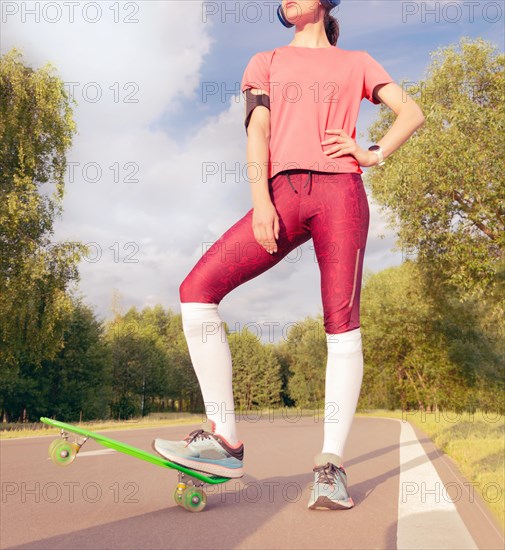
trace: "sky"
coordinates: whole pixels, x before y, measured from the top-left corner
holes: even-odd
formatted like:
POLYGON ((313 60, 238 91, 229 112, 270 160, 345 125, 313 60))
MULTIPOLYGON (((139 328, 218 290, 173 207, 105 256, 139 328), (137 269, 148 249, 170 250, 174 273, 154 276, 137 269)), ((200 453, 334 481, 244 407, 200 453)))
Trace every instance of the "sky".
MULTIPOLYGON (((180 314, 179 286, 208 247, 253 206, 246 171, 246 136, 243 123, 244 107, 240 86, 244 70, 252 55, 291 43, 295 30, 283 27, 275 14, 279 1, 204 2, 191 0, 91 1, 1 1, 0 54, 16 46, 22 53, 25 64, 37 69, 50 61, 76 103, 72 105, 78 130, 69 153, 62 216, 55 221, 53 241, 78 241, 90 245, 90 254, 79 265, 79 292, 101 320, 112 318, 113 292, 120 296, 120 311, 159 304, 180 314), (204 175, 203 166, 213 173, 204 175)), ((461 36, 482 37, 504 50, 505 1, 465 0, 415 2, 395 0, 344 0, 331 12, 340 22, 339 48, 366 51, 384 66, 399 85, 404 80, 415 84, 424 77, 432 51, 458 42, 461 36)), ((219 313, 233 332, 247 327, 265 343, 285 339, 288 328, 307 317, 322 314, 319 271, 310 240, 266 272, 231 291, 220 303, 219 313)), ((394 251, 395 235, 367 188, 371 218, 365 258, 364 271, 377 272, 402 263, 401 251, 394 251)), ((363 99, 357 124, 357 144, 368 149, 367 129, 378 115, 378 107, 363 99)), ((363 167, 365 187, 367 169, 363 167)))

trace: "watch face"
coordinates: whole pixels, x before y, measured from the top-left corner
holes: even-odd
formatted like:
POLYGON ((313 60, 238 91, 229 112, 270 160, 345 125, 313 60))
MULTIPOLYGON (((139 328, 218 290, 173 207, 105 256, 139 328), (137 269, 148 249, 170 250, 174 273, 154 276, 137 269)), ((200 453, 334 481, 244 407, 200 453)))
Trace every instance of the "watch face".
POLYGON ((381 149, 379 148, 381 147, 377 145, 373 145, 369 147, 369 150, 374 151, 381 149))

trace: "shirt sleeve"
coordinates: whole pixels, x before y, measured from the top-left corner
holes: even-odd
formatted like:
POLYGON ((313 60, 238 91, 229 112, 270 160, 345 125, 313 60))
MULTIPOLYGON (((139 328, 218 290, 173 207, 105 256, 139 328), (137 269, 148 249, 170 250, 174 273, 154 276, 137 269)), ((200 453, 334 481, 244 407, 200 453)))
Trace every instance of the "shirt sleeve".
POLYGON ((257 52, 250 60, 243 74, 241 85, 242 93, 248 88, 255 88, 260 89, 270 94, 269 69, 267 55, 263 52, 257 52))
POLYGON ((374 104, 380 104, 379 100, 373 97, 374 88, 379 84, 392 83, 396 82, 381 64, 371 56, 368 52, 364 51, 364 76, 362 98, 365 98, 374 104))

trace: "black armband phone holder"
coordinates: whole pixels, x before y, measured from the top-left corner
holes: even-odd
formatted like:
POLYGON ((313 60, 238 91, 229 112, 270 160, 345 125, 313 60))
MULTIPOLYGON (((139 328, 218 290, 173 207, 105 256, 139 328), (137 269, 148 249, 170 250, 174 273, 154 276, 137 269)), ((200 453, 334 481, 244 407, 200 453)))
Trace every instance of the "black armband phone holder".
POLYGON ((246 106, 245 125, 246 133, 247 135, 247 130, 253 110, 258 106, 262 105, 270 110, 270 100, 268 94, 253 94, 250 88, 245 90, 246 98, 246 106))

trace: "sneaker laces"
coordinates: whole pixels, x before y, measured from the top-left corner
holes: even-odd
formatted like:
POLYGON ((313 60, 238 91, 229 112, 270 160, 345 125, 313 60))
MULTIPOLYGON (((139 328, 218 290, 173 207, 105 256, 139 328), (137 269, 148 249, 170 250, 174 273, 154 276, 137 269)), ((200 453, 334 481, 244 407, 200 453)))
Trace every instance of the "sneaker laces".
POLYGON ((203 429, 198 429, 193 431, 183 439, 187 442, 186 447, 191 443, 199 438, 202 439, 210 438, 210 436, 209 432, 208 432, 203 429))
POLYGON ((317 473, 317 483, 321 483, 326 484, 332 486, 336 484, 337 476, 337 471, 338 467, 333 464, 329 462, 324 465, 314 467, 313 471, 317 473))

